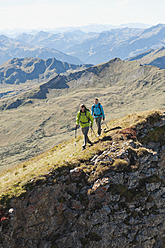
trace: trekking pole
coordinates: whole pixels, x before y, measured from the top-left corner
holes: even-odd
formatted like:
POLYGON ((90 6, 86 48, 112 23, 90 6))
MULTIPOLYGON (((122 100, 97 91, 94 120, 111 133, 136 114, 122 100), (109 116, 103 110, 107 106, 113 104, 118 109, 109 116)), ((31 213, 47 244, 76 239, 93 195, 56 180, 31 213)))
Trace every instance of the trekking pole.
POLYGON ((75 127, 75 150, 76 148, 77 136, 77 127, 75 127))
POLYGON ((108 128, 108 127, 106 123, 105 123, 107 130, 108 128))
POLYGON ((77 136, 77 127, 74 127, 76 128, 72 130, 75 130, 75 143, 74 141, 75 147, 75 151, 72 151, 73 153, 69 155, 70 157, 74 155, 75 152, 76 154, 76 150, 77 136))
POLYGON ((101 123, 104 124, 106 127, 104 130, 108 129, 108 127, 106 123, 106 122, 101 123))
POLYGON ((91 131, 91 139, 93 135, 92 134, 92 128, 91 131))
POLYGON ((92 127, 91 128, 92 132, 94 133, 95 137, 97 137, 92 127))

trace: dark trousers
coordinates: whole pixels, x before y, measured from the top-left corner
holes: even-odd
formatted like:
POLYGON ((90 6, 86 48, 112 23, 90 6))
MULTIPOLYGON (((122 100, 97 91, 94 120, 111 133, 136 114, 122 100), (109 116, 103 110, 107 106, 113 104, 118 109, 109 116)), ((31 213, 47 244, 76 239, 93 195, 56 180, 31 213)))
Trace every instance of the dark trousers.
POLYGON ((84 140, 83 147, 85 147, 87 143, 91 144, 91 142, 88 137, 89 126, 82 128, 82 132, 84 137, 84 140))
POLYGON ((99 117, 95 118, 95 119, 98 129, 98 135, 102 134, 101 133, 101 123, 102 117, 99 117))

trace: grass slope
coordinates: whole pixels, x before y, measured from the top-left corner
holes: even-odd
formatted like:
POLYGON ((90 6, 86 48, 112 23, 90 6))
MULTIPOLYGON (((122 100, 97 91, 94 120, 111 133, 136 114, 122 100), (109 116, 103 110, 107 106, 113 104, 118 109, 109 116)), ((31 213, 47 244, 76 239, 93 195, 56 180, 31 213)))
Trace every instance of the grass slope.
MULTIPOLYGON (((81 150, 82 144, 82 135, 79 135, 76 141, 76 147, 75 145, 75 141, 74 139, 64 142, 37 156, 8 170, 5 170, 0 173, 0 201, 2 204, 13 197, 17 197, 24 193, 28 190, 28 184, 34 181, 41 180, 45 180, 47 175, 51 173, 51 171, 56 170, 62 172, 64 166, 69 166, 70 169, 78 166, 82 167, 86 171, 90 171, 92 166, 88 166, 88 161, 96 155, 103 151, 111 145, 111 140, 116 141, 117 139, 118 145, 122 147, 122 140, 118 138, 118 128, 123 129, 127 127, 138 126, 138 125, 146 122, 150 117, 151 121, 164 113, 160 111, 148 111, 135 114, 125 116, 122 118, 109 121, 106 126, 102 127, 107 129, 105 130, 99 139, 94 137, 93 135, 90 137, 94 144, 92 147, 87 147, 87 149, 83 151, 81 150)), ((118 163, 117 159, 114 163, 114 167, 118 163)), ((100 167, 100 173, 104 168, 100 167)))
POLYGON ((125 115, 131 113, 147 110, 164 108, 164 93, 165 71, 156 67, 148 66, 141 66, 137 61, 129 62, 125 62, 119 59, 114 59, 107 63, 98 65, 79 72, 73 73, 65 77, 65 82, 68 88, 60 89, 52 89, 53 81, 44 84, 45 98, 41 99, 35 98, 42 89, 38 88, 33 91, 18 96, 7 101, 0 101, 0 107, 9 105, 20 100, 20 106, 12 109, 5 109, 0 112, 0 147, 1 169, 8 168, 47 150, 59 143, 73 137, 74 133, 73 129, 75 125, 76 114, 81 103, 85 103, 89 109, 92 106, 94 97, 98 97, 103 105, 107 119, 114 119, 125 115))

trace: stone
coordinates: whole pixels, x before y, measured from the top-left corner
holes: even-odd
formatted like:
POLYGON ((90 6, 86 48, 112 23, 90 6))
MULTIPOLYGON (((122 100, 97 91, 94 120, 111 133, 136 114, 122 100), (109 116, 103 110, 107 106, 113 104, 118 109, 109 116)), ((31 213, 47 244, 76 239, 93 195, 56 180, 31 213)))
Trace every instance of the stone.
POLYGON ((149 238, 149 239, 143 242, 142 243, 143 247, 146 248, 150 248, 154 246, 155 242, 156 241, 152 238, 149 238))
POLYGON ((152 191, 156 190, 160 188, 161 182, 159 183, 147 183, 146 186, 147 191, 152 191))
POLYGON ((86 175, 85 174, 82 168, 77 167, 71 170, 70 171, 71 178, 77 180, 78 179, 79 181, 79 179, 82 175, 86 175))
POLYGON ((83 209, 84 209, 84 207, 79 201, 73 200, 71 204, 71 208, 76 210, 79 211, 83 209))

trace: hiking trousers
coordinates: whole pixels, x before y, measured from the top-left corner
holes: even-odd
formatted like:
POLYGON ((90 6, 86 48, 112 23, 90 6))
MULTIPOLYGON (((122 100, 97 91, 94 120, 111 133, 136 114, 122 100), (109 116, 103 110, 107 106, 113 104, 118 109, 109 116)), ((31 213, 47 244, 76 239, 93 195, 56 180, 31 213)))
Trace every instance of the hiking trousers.
POLYGON ((98 135, 102 134, 101 133, 101 124, 102 116, 100 117, 95 118, 96 123, 98 128, 98 135))
POLYGON ((82 132, 84 137, 84 141, 83 145, 84 149, 87 143, 91 144, 91 142, 88 137, 89 126, 82 128, 82 132))

